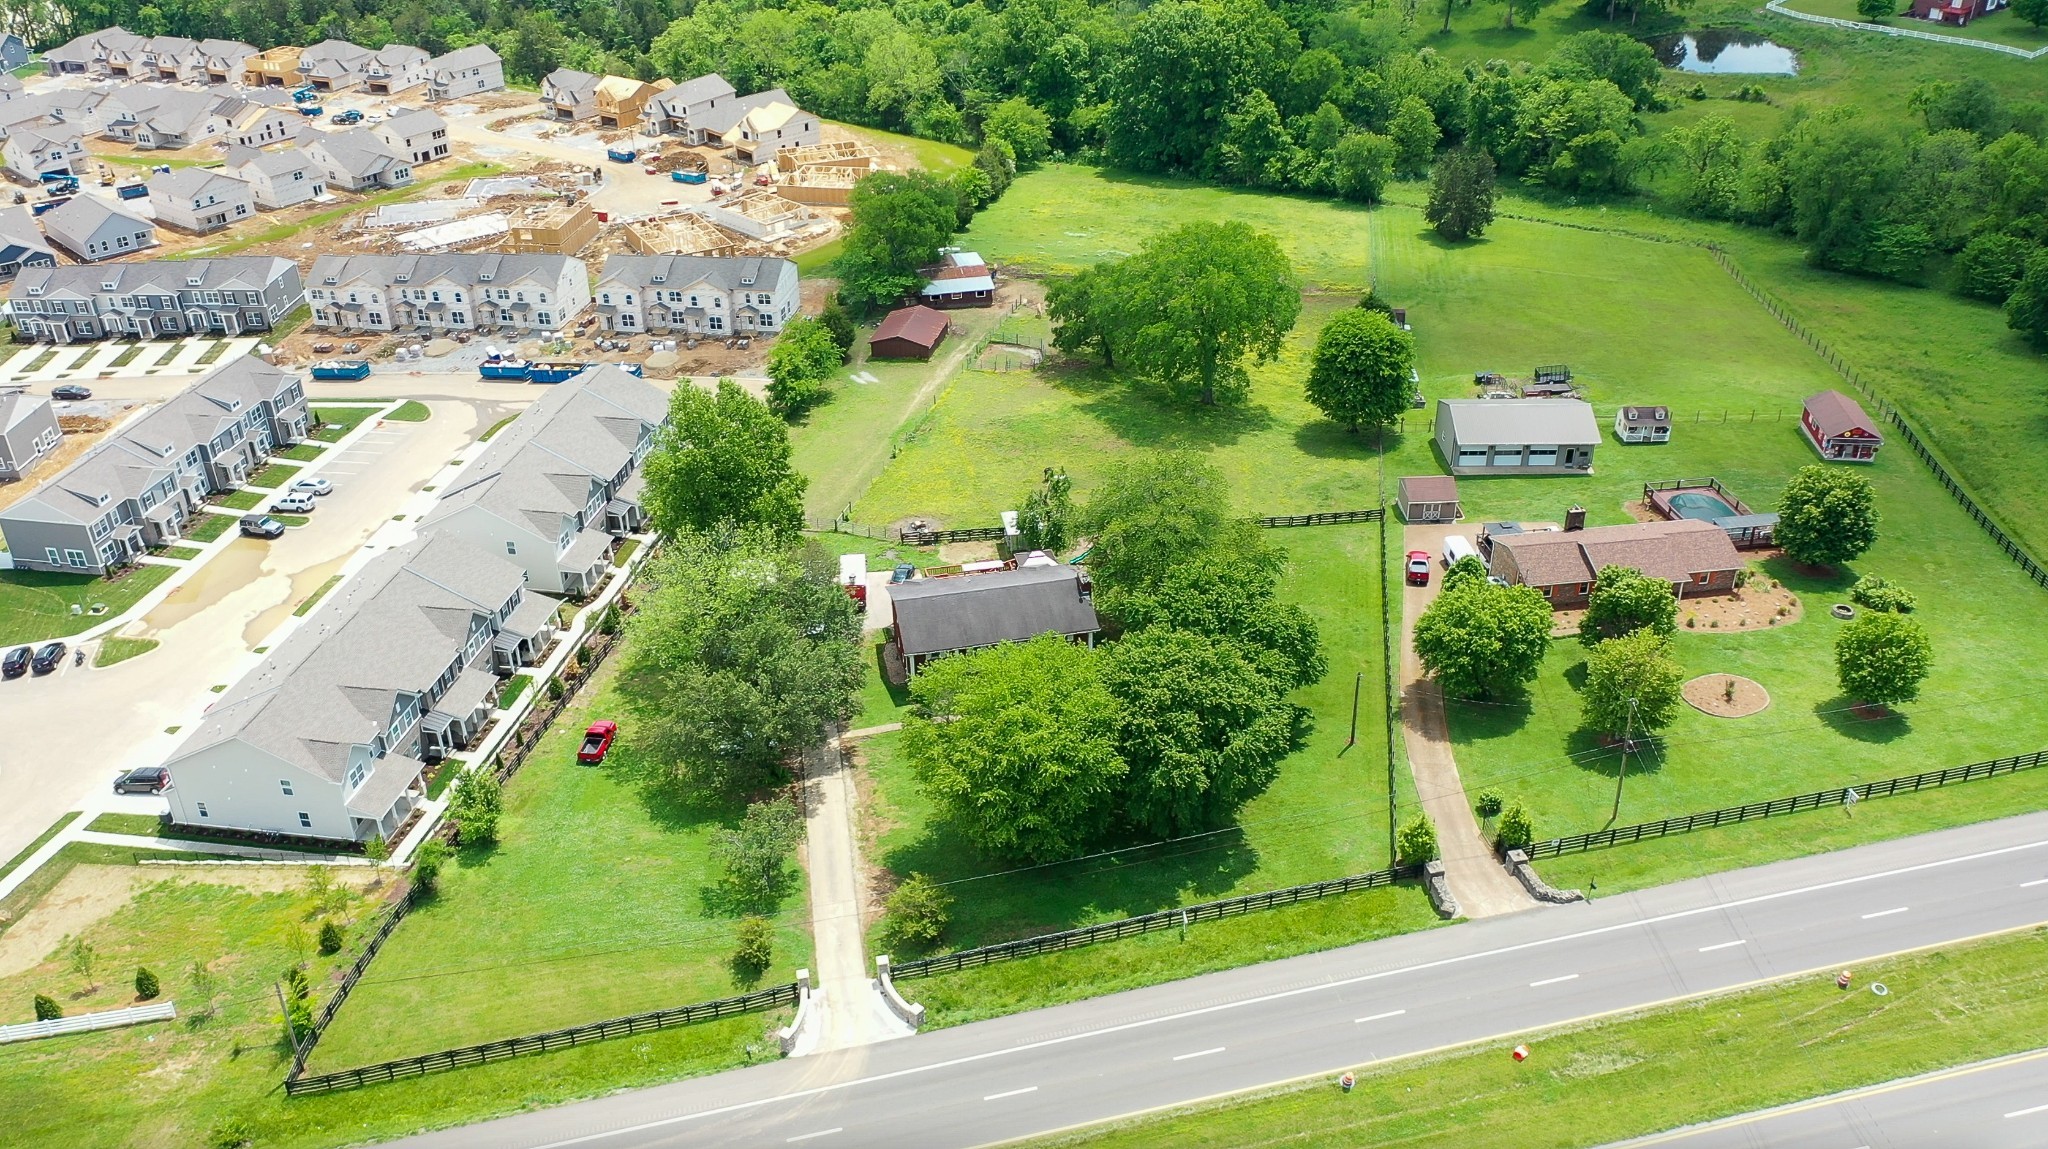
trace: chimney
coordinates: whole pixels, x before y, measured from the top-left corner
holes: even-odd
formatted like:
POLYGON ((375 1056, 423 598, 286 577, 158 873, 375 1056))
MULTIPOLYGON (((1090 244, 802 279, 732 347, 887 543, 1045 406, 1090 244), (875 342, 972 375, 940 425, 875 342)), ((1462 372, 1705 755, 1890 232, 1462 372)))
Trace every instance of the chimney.
POLYGON ((1586 511, 1582 506, 1574 505, 1567 511, 1563 530, 1569 532, 1582 530, 1585 526, 1586 511))

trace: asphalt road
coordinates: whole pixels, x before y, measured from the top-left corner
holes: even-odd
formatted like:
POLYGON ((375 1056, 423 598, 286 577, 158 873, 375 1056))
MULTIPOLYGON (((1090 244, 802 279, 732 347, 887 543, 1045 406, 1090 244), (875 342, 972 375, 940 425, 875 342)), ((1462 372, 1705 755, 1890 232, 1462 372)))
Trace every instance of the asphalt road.
POLYGON ((2034 1149, 2048 1142, 2048 1049, 1895 1082, 1619 1144, 1613 1149, 1646 1149, 1651 1146, 1674 1146, 1680 1149, 1878 1149, 2034 1149))
POLYGON ((1876 956, 2048 921, 2048 814, 2039 814, 1705 878, 1581 905, 1541 909, 1206 976, 862 1048, 769 1064, 414 1138, 402 1143, 419 1149, 780 1145, 914 1149, 982 1145, 1396 1057, 1808 971, 1820 977, 1876 956))

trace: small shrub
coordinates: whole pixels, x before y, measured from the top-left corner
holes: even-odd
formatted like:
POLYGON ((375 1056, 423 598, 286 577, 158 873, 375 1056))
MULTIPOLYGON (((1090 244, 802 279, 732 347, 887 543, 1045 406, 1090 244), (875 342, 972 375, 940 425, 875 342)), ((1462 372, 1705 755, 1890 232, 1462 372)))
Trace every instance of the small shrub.
POLYGON ((343 934, 338 924, 332 919, 326 919, 321 925, 318 937, 318 950, 323 955, 331 955, 339 952, 343 944, 343 934))
POLYGON ((295 1001, 304 1000, 310 996, 310 983, 303 969, 296 965, 286 967, 282 976, 283 984, 289 998, 295 1001))
POLYGON ((52 998, 43 994, 35 994, 33 1000, 34 1013, 36 1021, 44 1021, 60 1019, 63 1015, 62 1007, 52 998))
POLYGON ((566 689, 562 680, 559 676, 551 676, 548 681, 546 687, 547 694, 550 701, 559 701, 563 696, 566 689))
POLYGON ((1719 620, 1714 620, 1709 623, 1710 629, 1719 629, 1719 620))
POLYGON ((1518 801, 1507 806, 1502 812, 1496 835, 1496 843, 1503 851, 1513 849, 1526 849, 1534 840, 1533 822, 1527 812, 1518 801))
POLYGON ((1434 825, 1426 815, 1419 815, 1400 827, 1397 837, 1399 860, 1402 864, 1419 865, 1436 859, 1440 853, 1437 835, 1434 825))
POLYGON ((1731 677, 1725 680, 1723 693, 1724 701, 1732 704, 1735 698, 1737 687, 1735 679, 1731 677))
POLYGON ((736 974, 743 982, 756 980, 768 969, 773 957, 773 928, 766 918, 750 915, 740 920, 735 931, 736 947, 730 961, 736 974))
POLYGON ((142 1000, 156 999, 160 992, 160 984, 157 975, 145 967, 137 969, 134 978, 135 995, 142 1000))
POLYGON ((1910 613, 1917 604, 1917 596, 1912 592, 1879 576, 1868 575, 1861 578, 1851 587, 1850 596, 1852 601, 1874 611, 1894 613, 1910 613))
POLYGON ((884 934, 893 942, 918 947, 930 947, 941 938, 950 922, 951 894, 927 875, 913 873, 887 898, 884 934))
POLYGON ((1504 806, 1504 799, 1497 791, 1487 790, 1479 793, 1475 802, 1475 812, 1483 819, 1490 820, 1499 816, 1504 806))
POLYGON ((1696 628, 1697 624, 1697 620, 1695 616, 1689 614, 1686 618, 1685 622, 1686 628, 1696 628))
POLYGON ((609 636, 617 633, 619 627, 620 613, 616 601, 601 614, 597 627, 598 633, 609 636))
POLYGON ((431 838, 420 846, 414 858, 413 885, 420 891, 431 894, 437 889, 439 877, 450 853, 448 846, 438 838, 431 838))
POLYGON ((390 856, 390 850, 389 845, 381 834, 372 837, 365 845, 365 855, 374 862, 385 862, 390 856))
POLYGON ((212 1149, 243 1149, 251 1144, 254 1138, 254 1131, 247 1121, 237 1118, 230 1118, 215 1126, 210 1133, 208 1142, 212 1149))
POLYGON ((1708 99, 1709 95, 1704 85, 1700 83, 1696 83, 1684 92, 1686 98, 1696 101, 1708 99))

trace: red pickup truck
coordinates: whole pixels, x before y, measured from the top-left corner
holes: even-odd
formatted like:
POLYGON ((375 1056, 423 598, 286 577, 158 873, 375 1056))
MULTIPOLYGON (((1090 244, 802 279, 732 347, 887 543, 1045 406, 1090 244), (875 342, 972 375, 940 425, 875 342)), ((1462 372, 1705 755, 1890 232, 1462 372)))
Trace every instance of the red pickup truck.
POLYGON ((608 719, 589 724, 577 756, 578 762, 584 764, 597 764, 603 761, 615 738, 618 728, 617 723, 608 719))

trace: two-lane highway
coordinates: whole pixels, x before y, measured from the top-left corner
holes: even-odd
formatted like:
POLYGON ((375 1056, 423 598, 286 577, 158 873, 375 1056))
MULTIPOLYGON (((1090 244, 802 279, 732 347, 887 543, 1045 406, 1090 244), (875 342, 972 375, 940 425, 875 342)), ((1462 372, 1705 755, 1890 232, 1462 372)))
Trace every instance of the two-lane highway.
POLYGON ((1879 955, 2048 922, 2048 813, 1703 878, 1634 894, 1453 926, 921 1035, 907 1040, 747 1069, 413 1138, 418 1149, 479 1146, 640 1148, 653 1146, 780 1145, 917 1149, 982 1145, 1368 1063, 1806 972, 1821 976, 1879 955))

